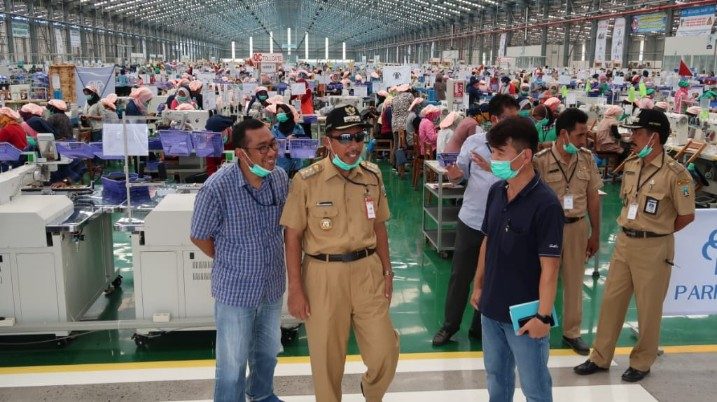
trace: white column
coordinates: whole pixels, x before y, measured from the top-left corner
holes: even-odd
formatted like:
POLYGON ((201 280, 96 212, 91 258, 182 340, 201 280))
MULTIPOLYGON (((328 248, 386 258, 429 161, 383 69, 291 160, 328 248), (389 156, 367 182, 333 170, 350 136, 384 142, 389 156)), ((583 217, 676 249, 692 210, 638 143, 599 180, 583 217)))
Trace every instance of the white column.
POLYGON ((325 37, 325 60, 327 60, 328 62, 329 56, 329 41, 328 37, 325 37))
POLYGON ((287 39, 288 55, 291 55, 291 28, 287 28, 287 39))
POLYGON ((342 60, 345 61, 346 61, 346 43, 344 42, 342 42, 342 60))
POLYGON ((231 51, 232 61, 236 60, 236 50, 235 41, 232 41, 231 44, 231 51))
POLYGON ((253 54, 253 38, 251 35, 249 38, 249 59, 251 59, 253 54))
POLYGON ((305 59, 308 60, 309 58, 309 39, 308 32, 305 32, 304 47, 305 59))
POLYGON ((273 53, 273 32, 274 31, 270 32, 270 36, 269 41, 270 41, 269 46, 270 44, 269 53, 273 53))

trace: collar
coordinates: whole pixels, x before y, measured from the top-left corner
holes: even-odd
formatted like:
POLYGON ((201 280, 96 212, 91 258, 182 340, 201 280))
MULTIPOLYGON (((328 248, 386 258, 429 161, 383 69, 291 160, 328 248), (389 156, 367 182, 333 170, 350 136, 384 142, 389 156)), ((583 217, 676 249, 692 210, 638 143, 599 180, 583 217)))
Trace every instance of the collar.
POLYGON ((658 168, 662 166, 663 159, 666 164, 668 161, 669 155, 668 155, 666 150, 663 150, 663 151, 662 155, 658 154, 650 163, 649 165, 652 165, 658 168))
MULTIPOLYGON (((519 199, 527 196, 537 187, 540 182, 541 178, 538 172, 534 170, 535 175, 526 185, 516 196, 510 203, 514 202, 519 199)), ((508 184, 506 180, 503 188, 504 195, 507 201, 507 194, 508 184)))

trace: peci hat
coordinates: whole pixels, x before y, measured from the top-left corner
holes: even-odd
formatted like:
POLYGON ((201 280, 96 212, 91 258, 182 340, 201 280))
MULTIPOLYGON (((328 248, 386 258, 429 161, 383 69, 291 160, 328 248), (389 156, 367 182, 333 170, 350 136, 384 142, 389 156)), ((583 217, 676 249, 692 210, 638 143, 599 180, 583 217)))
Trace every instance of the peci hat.
POLYGON ((625 128, 634 129, 645 128, 656 131, 664 135, 669 134, 670 130, 670 123, 664 112, 650 109, 639 109, 636 113, 629 117, 624 124, 620 125, 625 128))
POLYGON ((356 107, 352 105, 339 105, 326 115, 326 131, 327 133, 332 130, 340 130, 357 126, 366 127, 367 123, 362 118, 360 113, 356 107))

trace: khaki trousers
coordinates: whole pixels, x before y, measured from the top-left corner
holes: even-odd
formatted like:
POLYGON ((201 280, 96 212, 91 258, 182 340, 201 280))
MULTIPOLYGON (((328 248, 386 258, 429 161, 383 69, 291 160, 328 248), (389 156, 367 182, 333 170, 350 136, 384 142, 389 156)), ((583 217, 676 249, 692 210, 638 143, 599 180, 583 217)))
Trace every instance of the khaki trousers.
POLYGON ((581 336, 580 328, 582 317, 583 295, 583 286, 585 269, 586 251, 588 239, 589 225, 588 219, 584 218, 579 221, 564 225, 563 244, 560 273, 563 285, 563 312, 562 317, 563 335, 568 338, 576 338, 581 336))
POLYGON ((303 265, 303 283, 310 307, 310 316, 305 322, 316 398, 317 402, 341 402, 341 388, 350 329, 353 328, 363 362, 368 368, 362 379, 361 384, 367 401, 381 401, 394 377, 399 355, 399 340, 389 316, 389 302, 384 296, 385 282, 381 262, 377 255, 373 255, 351 263, 319 261, 311 257, 305 257, 303 265))
POLYGON ((665 262, 674 260, 674 237, 670 235, 656 238, 630 238, 620 231, 606 281, 596 336, 590 358, 596 365, 605 368, 609 367, 614 355, 615 346, 622 328, 631 296, 634 291, 638 315, 639 337, 630 355, 630 367, 646 372, 657 358, 663 303, 670 282, 671 266, 665 262))

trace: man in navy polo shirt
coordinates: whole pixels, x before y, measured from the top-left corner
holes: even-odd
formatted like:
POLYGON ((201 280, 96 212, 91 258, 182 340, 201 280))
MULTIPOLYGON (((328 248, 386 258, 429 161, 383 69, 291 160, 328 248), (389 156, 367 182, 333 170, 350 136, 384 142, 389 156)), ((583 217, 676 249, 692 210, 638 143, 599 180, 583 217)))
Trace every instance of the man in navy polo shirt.
POLYGON ((551 315, 556 293, 564 220, 562 207, 554 192, 544 183, 533 169, 532 159, 538 148, 538 133, 529 119, 514 117, 500 122, 489 131, 487 137, 491 152, 491 170, 501 181, 495 183, 489 191, 485 215, 481 231, 485 236, 481 247, 471 304, 482 313, 481 321, 483 329, 482 340, 487 377, 487 385, 491 401, 512 401, 515 388, 515 367, 519 371, 522 390, 528 401, 552 401, 552 381, 547 365, 549 354, 549 333, 553 319, 551 315), (516 335, 511 322, 509 306, 539 300, 538 314, 522 326, 516 335))

